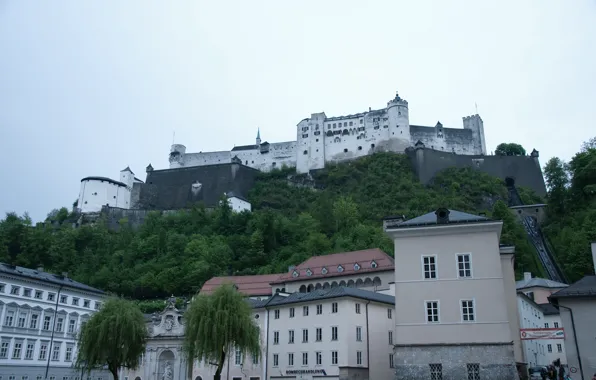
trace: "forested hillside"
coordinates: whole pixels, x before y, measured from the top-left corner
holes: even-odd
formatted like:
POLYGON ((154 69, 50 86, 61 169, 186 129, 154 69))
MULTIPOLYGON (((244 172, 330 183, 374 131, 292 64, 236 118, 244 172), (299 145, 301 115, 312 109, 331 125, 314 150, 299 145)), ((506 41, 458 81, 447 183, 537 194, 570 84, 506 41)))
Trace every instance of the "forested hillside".
MULTIPOLYGON (((234 214, 226 204, 209 213, 197 204, 193 209, 166 216, 154 214, 135 232, 122 221, 121 232, 111 232, 102 224, 73 229, 68 222, 59 227, 49 224, 32 225, 28 217, 9 214, 0 222, 0 261, 28 267, 43 266, 46 270, 58 273, 67 272, 70 277, 102 289, 138 299, 160 298, 171 295, 191 295, 207 280, 216 275, 286 272, 288 265, 296 264, 313 255, 378 247, 393 255, 393 245, 382 233, 382 217, 396 214, 414 217, 442 206, 472 213, 484 212, 504 220, 503 242, 516 244, 517 250, 516 268, 519 274, 527 270, 539 275, 543 273, 523 230, 506 207, 507 193, 502 181, 470 169, 451 169, 441 172, 429 187, 418 183, 405 155, 380 153, 359 160, 326 168, 314 175, 318 190, 291 185, 287 178, 293 171, 283 170, 261 175, 250 195, 254 212, 234 214)), ((546 231, 559 255, 559 259, 570 279, 575 280, 590 269, 589 240, 596 240, 596 209, 594 205, 594 187, 596 183, 596 152, 590 148, 578 154, 568 167, 561 162, 549 161, 548 184, 553 189, 549 197, 549 221, 546 231)), ((519 189, 525 204, 543 201, 524 189, 519 189)), ((51 214, 54 219, 65 220, 68 210, 51 214)))

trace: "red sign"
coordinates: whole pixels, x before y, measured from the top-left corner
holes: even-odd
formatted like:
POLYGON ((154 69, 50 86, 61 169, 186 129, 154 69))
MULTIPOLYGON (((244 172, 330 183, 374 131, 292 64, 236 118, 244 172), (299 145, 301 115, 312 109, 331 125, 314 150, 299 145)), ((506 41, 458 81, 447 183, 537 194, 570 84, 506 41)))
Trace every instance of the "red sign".
POLYGON ((520 329, 520 336, 522 340, 530 340, 561 339, 565 339, 564 328, 528 328, 526 329, 520 329))

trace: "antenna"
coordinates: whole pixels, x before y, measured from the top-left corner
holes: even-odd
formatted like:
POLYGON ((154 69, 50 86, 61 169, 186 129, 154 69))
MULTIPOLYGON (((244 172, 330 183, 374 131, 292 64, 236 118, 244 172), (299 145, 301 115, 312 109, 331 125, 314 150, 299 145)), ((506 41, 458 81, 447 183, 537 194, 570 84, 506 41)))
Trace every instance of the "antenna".
POLYGON ((478 114, 478 107, 476 102, 475 101, 475 106, 476 114, 478 114))
POLYGON ((174 144, 175 140, 175 131, 174 129, 173 133, 172 146, 174 144))

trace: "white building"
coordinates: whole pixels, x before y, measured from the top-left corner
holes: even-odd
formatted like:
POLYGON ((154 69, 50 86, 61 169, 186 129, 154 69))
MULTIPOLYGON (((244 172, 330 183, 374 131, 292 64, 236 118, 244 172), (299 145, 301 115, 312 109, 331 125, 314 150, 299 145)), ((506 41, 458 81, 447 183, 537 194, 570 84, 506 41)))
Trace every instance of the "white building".
POLYGON ((535 333, 544 326, 544 316, 541 307, 522 292, 518 292, 517 297, 519 316, 521 338, 524 356, 524 360, 530 368, 538 366, 545 366, 552 363, 552 361, 549 362, 547 357, 546 344, 542 339, 537 339, 541 336, 535 333))
POLYGON ((396 303, 395 352, 396 373, 400 379, 517 379, 516 362, 520 364, 522 356, 517 314, 514 272, 513 268, 514 248, 499 245, 502 222, 483 217, 441 208, 436 211, 405 221, 395 218, 387 218, 384 223, 385 232, 395 240, 395 299, 396 303))
POLYGON ((284 166, 295 167, 299 173, 305 173, 310 170, 323 168, 327 162, 338 162, 369 155, 377 151, 403 152, 420 141, 427 147, 432 149, 466 155, 486 154, 486 149, 483 122, 479 115, 475 115, 463 118, 463 129, 446 128, 439 122, 434 126, 424 126, 410 125, 409 117, 408 102, 397 95, 384 108, 345 116, 329 117, 323 112, 315 113, 297 124, 297 140, 275 143, 262 142, 258 131, 255 144, 234 147, 231 151, 187 153, 185 145, 175 144, 170 147, 170 168, 188 167, 228 163, 233 159, 238 159, 245 165, 264 171, 284 166))
MULTIPOLYGON (((40 380, 46 378, 50 380, 79 380, 82 371, 73 368, 77 351, 76 338, 81 326, 101 305, 104 295, 102 291, 75 281, 65 276, 50 274, 40 269, 36 270, 0 263, 0 373, 4 380, 40 380)), ((108 371, 94 371, 89 375, 83 375, 94 380, 107 379, 111 376, 108 371)))
POLYGON ((130 205, 132 187, 135 182, 143 182, 137 178, 128 166, 120 172, 120 182, 106 177, 93 176, 82 178, 77 207, 82 213, 93 213, 101 211, 102 206, 108 206, 129 209, 130 205))

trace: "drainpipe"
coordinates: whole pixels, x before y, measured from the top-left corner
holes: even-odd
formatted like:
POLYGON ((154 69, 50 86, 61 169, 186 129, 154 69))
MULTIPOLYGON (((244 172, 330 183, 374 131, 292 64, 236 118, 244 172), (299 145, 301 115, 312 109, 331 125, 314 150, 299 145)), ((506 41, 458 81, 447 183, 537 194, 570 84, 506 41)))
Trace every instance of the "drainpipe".
POLYGON ((269 339, 268 341, 269 335, 269 309, 266 309, 266 334, 265 349, 265 353, 264 358, 262 362, 264 366, 264 373, 263 380, 267 380, 268 364, 268 350, 269 344, 268 346, 269 339))
MULTIPOLYGON (((52 353, 52 349, 54 336, 54 332, 56 323, 56 318, 57 314, 58 304, 60 298, 60 294, 63 287, 63 285, 60 285, 57 295, 54 313, 53 323, 50 343, 48 351, 48 357, 44 379, 47 380, 50 365, 50 361, 52 353)), ((40 322, 43 323, 43 321, 40 322)))
POLYGON ((569 311, 571 319, 573 333, 574 335, 574 341, 577 354, 578 358, 579 369, 581 377, 582 380, 584 380, 584 373, 582 365, 581 357, 579 347, 577 340, 576 330, 574 320, 573 312, 571 308, 558 304, 558 308, 563 308, 569 311))
MULTIPOLYGON (((365 303, 366 324, 367 352, 367 368, 370 372, 370 350, 369 331, 369 319, 368 306, 370 302, 371 301, 367 301, 366 305, 365 303)), ((369 376, 370 378, 370 374, 369 372, 369 376)))

